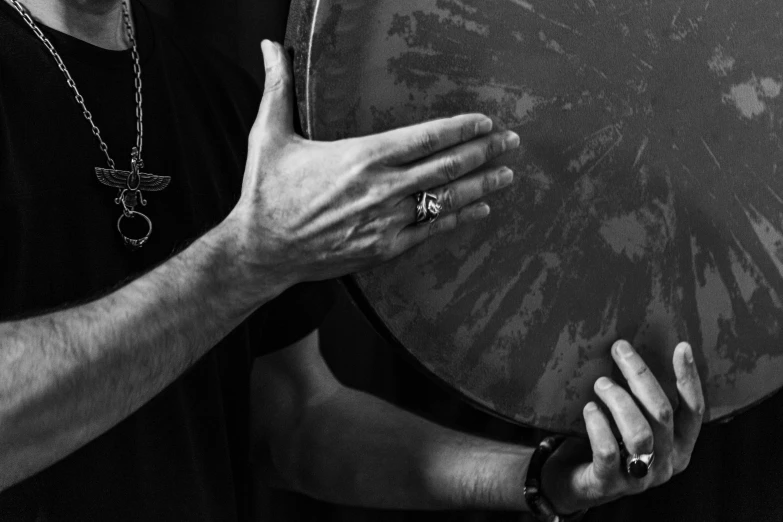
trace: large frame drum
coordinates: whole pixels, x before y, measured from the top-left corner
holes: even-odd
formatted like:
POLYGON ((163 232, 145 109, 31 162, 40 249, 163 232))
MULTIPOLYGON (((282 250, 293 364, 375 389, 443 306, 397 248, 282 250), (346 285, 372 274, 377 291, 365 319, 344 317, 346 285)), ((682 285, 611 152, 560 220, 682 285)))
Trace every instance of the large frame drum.
POLYGON ((615 339, 624 337, 638 347, 672 399, 677 400, 671 358, 677 340, 688 340, 694 348, 708 403, 707 420, 719 420, 753 404, 782 387, 783 377, 783 18, 780 0, 739 1, 595 0, 293 0, 287 40, 294 51, 299 107, 305 133, 313 139, 328 140, 372 133, 441 116, 473 111, 490 114, 498 128, 511 128, 521 136, 523 147, 503 159, 518 173, 514 187, 489 200, 493 215, 484 223, 434 241, 386 265, 350 278, 357 298, 382 330, 435 376, 483 408, 512 421, 553 431, 584 432, 580 410, 593 397, 592 384, 599 375, 617 375, 608 350, 615 339))

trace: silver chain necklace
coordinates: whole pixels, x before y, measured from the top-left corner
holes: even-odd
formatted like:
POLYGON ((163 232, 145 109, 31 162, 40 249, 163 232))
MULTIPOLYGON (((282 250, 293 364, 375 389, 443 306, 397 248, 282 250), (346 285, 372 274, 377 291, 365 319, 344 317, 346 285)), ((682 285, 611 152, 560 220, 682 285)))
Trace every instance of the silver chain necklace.
POLYGON ((150 237, 152 230, 151 220, 145 215, 135 210, 137 204, 146 205, 146 201, 140 190, 157 191, 163 190, 170 183, 170 177, 138 172, 144 166, 141 157, 143 133, 142 90, 140 61, 130 16, 127 0, 122 1, 123 20, 131 47, 135 77, 136 125, 137 131, 136 146, 131 149, 131 171, 117 170, 98 128, 85 104, 83 96, 79 92, 74 81, 60 56, 52 44, 18 0, 9 0, 38 38, 49 51, 66 80, 83 112, 85 118, 91 126, 92 132, 98 141, 101 150, 106 157, 109 169, 95 167, 96 176, 101 183, 120 190, 114 202, 122 205, 123 211, 117 222, 117 230, 123 238, 125 245, 132 249, 140 248, 150 237), (121 229, 122 218, 133 219, 137 216, 146 220, 148 232, 140 238, 133 239, 126 236, 121 229))

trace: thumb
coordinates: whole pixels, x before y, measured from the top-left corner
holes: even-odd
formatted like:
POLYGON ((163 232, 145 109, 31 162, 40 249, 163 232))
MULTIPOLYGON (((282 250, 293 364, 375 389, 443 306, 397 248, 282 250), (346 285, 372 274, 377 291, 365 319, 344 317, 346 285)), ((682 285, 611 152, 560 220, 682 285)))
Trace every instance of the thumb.
POLYGON ((590 492, 593 481, 590 479, 589 466, 585 461, 589 461, 590 448, 586 441, 575 437, 568 437, 545 463, 542 473, 542 490, 559 513, 571 513, 584 508, 584 498, 580 498, 585 490, 590 492))
POLYGON ((257 121, 268 130, 274 130, 276 134, 290 134, 294 133, 293 122, 293 107, 294 103, 292 73, 287 55, 281 45, 264 39, 261 44, 265 70, 265 82, 264 91, 259 110, 257 121))

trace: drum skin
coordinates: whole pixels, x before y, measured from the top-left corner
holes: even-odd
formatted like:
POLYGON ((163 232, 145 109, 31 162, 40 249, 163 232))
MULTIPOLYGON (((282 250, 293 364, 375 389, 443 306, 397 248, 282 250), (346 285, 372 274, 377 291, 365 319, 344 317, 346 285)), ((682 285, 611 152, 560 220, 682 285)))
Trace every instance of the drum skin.
POLYGON ((706 421, 727 418, 779 389, 783 380, 783 5, 778 1, 561 0, 293 0, 287 40, 294 52, 298 103, 305 133, 313 139, 330 140, 369 134, 425 120, 467 112, 481 112, 493 117, 496 129, 512 129, 520 135, 522 146, 497 162, 511 166, 517 175, 513 187, 487 200, 493 211, 486 221, 432 241, 383 266, 350 278, 358 300, 381 328, 429 372, 475 404, 513 422, 553 431, 583 433, 582 407, 595 397, 591 386, 601 374, 623 381, 610 356, 611 343, 621 337, 635 344, 676 406, 677 394, 671 359, 677 341, 692 343, 707 399, 706 421))

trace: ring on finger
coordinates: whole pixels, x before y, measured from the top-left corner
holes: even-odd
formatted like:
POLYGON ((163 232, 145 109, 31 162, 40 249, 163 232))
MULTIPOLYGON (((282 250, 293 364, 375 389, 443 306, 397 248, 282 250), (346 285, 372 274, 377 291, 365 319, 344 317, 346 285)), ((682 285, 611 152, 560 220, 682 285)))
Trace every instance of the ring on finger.
POLYGON ((442 210, 442 206, 439 201, 437 196, 427 191, 420 191, 415 194, 416 206, 416 224, 421 223, 425 221, 434 222, 439 216, 442 210))
POLYGON ((625 459, 625 470, 632 478, 641 479, 647 476, 652 466, 655 456, 655 452, 650 453, 628 454, 625 459))
POLYGON ((646 477, 652 466, 655 456, 654 452, 646 454, 637 454, 629 455, 626 459, 626 470, 630 476, 640 479, 646 477))
POLYGON ((626 448, 623 442, 621 440, 619 443, 621 454, 624 459, 624 471, 633 478, 642 479, 647 475, 652 467, 653 462, 655 458, 655 452, 653 451, 649 453, 635 453, 631 454, 626 448))

